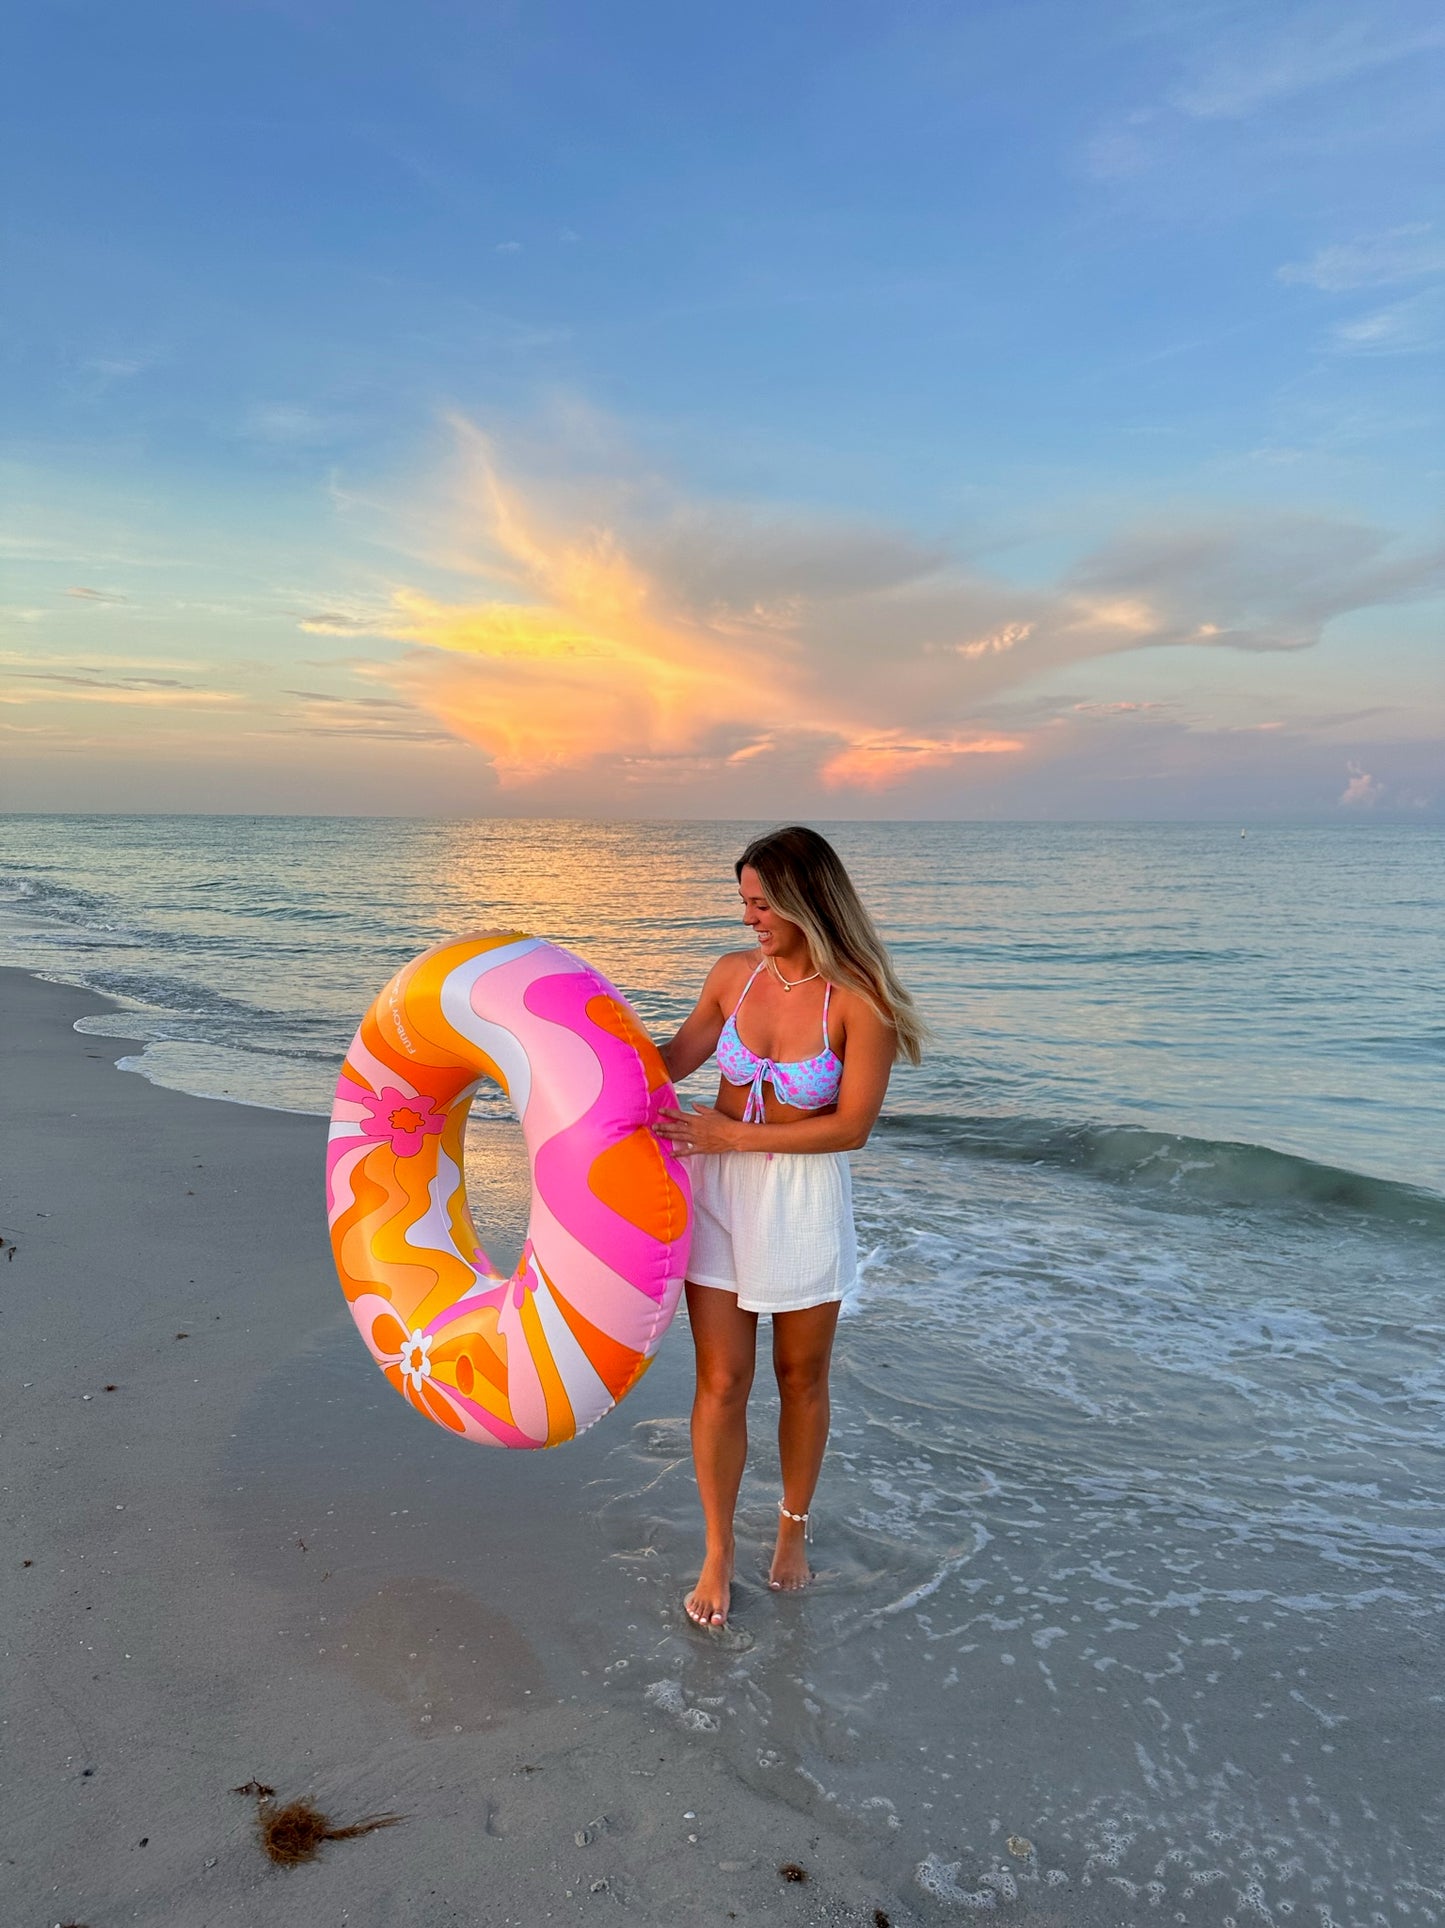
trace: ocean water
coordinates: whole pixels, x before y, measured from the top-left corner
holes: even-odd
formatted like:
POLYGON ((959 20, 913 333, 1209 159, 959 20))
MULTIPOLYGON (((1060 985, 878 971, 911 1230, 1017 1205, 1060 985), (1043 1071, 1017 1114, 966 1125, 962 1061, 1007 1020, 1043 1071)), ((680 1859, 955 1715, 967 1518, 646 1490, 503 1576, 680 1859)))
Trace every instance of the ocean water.
MULTIPOLYGON (((735 1622, 726 1640, 695 1635, 677 1611, 699 1544, 685 1433, 689 1351, 681 1324, 639 1392, 580 1445, 547 1457, 484 1455, 496 1491, 572 1491, 597 1570, 570 1642, 577 1678, 628 1695, 803 1812, 842 1818, 871 1853, 880 1883, 925 1918, 1346 1924, 1445 1921, 1445 1480, 1445 1023, 1440 1013, 1445 837, 1424 826, 1306 826, 838 824, 831 829, 935 1034, 925 1066, 899 1069, 879 1131, 853 1162, 864 1279, 839 1332, 833 1440, 819 1495, 818 1583, 797 1600, 776 1601, 760 1582, 778 1485, 762 1371, 735 1622)), ((322 1114, 358 1014, 397 966, 431 941, 472 926, 516 922, 579 950, 617 982, 660 1036, 681 1020, 709 961, 740 938, 730 862, 754 825, 12 817, 0 820, 0 960, 108 992, 124 1009, 86 1026, 144 1040, 128 1068, 205 1095, 322 1114)), ((387 1492, 353 1496, 365 1516, 465 1520, 477 1507, 476 1455, 427 1432, 395 1403, 387 1492)), ((475 1213, 490 1250, 516 1249, 526 1214, 526 1172, 501 1099, 483 1101, 467 1162, 475 1213)), ((340 1325, 303 1370, 337 1402, 367 1400, 368 1366, 340 1325)), ((453 1553, 446 1583, 465 1599, 497 1591, 493 1570, 453 1553)), ((285 1374, 257 1405, 259 1438, 286 1402, 285 1374)), ((342 1539, 318 1470, 318 1530, 342 1539)), ((445 1680, 419 1717, 446 1723, 445 1680)))

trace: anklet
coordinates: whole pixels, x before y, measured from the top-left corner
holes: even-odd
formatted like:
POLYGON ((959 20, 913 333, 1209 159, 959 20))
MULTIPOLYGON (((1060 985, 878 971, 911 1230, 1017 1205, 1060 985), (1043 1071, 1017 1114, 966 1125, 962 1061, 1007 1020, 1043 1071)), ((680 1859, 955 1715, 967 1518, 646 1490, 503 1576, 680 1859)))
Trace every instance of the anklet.
POLYGON ((796 1523, 803 1524, 805 1529, 805 1543, 811 1540, 810 1512, 796 1513, 787 1508, 784 1500, 780 1498, 778 1502, 778 1510, 782 1516, 796 1523))

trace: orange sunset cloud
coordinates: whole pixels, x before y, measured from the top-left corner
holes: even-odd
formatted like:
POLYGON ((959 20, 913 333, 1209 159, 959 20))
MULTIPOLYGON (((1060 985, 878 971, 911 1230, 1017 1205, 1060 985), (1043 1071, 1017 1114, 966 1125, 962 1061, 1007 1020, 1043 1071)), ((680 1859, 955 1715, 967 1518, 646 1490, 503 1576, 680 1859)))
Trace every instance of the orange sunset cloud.
POLYGON ((996 735, 973 738, 908 738, 896 731, 886 736, 860 740, 828 759, 820 773, 828 784, 875 790, 886 788, 916 774, 949 767, 962 757, 1007 755, 1024 751, 1027 746, 1025 738, 996 735))
POLYGON ((1018 585, 970 571, 898 535, 805 519, 763 521, 726 508, 664 501, 615 484, 609 508, 569 511, 503 477, 484 438, 459 423, 466 479, 426 537, 432 560, 486 583, 489 594, 459 602, 409 584, 395 587, 383 609, 314 614, 302 626, 321 634, 380 634, 411 646, 397 659, 353 665, 451 734, 484 750, 503 788, 521 788, 559 774, 612 769, 631 784, 779 759, 835 790, 881 791, 926 776, 1055 754, 1059 740, 1036 705, 1027 727, 993 707, 1017 686, 1106 655, 1155 647, 1285 651, 1311 646, 1332 613, 1413 592, 1435 566, 1434 556, 1392 557, 1378 532, 1302 516, 1235 521, 1205 516, 1125 531, 1052 585, 1018 585))
POLYGON ((302 626, 325 633, 354 633, 362 626, 415 646, 402 660, 369 670, 449 730, 486 751, 504 788, 613 758, 634 767, 689 758, 733 765, 802 743, 825 783, 877 789, 969 754, 1018 752, 1021 737, 931 735, 926 741, 880 732, 870 695, 856 678, 832 677, 806 626, 819 601, 791 592, 764 598, 695 597, 663 567, 647 566, 612 527, 567 530, 501 476, 480 436, 464 432, 474 476, 468 499, 479 557, 472 567, 518 597, 452 604, 407 586, 393 591, 389 610, 366 621, 343 615, 318 616, 302 626))

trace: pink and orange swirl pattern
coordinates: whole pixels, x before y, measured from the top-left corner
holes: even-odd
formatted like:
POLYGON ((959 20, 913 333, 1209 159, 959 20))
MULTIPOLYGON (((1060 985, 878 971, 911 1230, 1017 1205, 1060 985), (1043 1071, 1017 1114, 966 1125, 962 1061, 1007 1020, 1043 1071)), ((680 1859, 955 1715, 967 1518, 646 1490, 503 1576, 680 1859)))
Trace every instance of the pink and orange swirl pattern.
POLYGON ((573 954, 526 933, 488 931, 441 944, 411 962, 386 986, 361 1022, 338 1081, 328 1145, 328 1219, 336 1264, 355 1323, 384 1376, 423 1415, 465 1439, 523 1449, 555 1445, 585 1430, 622 1398, 646 1370, 678 1303, 689 1249, 690 1195, 685 1169, 652 1130, 660 1110, 676 1100, 660 1056, 620 992, 573 954), (520 1117, 532 1173, 532 1212, 517 1271, 502 1279, 479 1247, 466 1197, 462 1141, 472 1096, 484 1076, 503 1086, 520 1117))

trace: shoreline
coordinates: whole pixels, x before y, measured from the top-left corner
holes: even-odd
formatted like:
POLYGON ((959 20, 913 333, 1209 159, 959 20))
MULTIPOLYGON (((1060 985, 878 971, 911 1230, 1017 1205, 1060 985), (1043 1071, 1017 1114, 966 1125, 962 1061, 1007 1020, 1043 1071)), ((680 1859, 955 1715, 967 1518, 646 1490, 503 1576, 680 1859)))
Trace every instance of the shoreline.
POLYGON ((885 1891, 846 1830, 750 1787, 729 1770, 680 1692, 624 1690, 576 1634, 606 1646, 607 1612, 630 1610, 587 1494, 610 1430, 651 1421, 677 1389, 680 1353, 583 1441, 544 1456, 464 1448, 418 1421, 379 1379, 351 1330, 332 1271, 321 1203, 322 1120, 115 1078, 113 1056, 73 1026, 108 1000, 10 967, 0 972, 8 1114, 15 1121, 4 1212, 10 1341, 5 1351, 7 1586, 13 1664, 5 1827, 15 1921, 282 1924, 581 1920, 618 1901, 641 1923, 746 1919, 871 1924, 880 1908, 898 1928, 919 1919, 916 1900, 885 1891), (403 1827, 327 1847, 295 1870, 271 1867, 254 1839, 254 1805, 231 1790, 258 1778, 287 1799, 311 1794, 340 1826, 381 1810, 406 1814, 403 1827), (781 1880, 783 1862, 806 1866, 806 1885, 781 1880), (455 1518, 447 1488, 466 1493, 467 1517, 455 1518))
MULTIPOLYGON (((1364 1210, 1360 1195, 1374 1186, 1432 1213, 1445 1207, 1445 1190, 1427 1180, 1330 1156, 1310 1144, 1226 1136, 1209 1140, 1159 1121, 1134 1122, 1122 1114, 1106 1117, 1017 1117, 1011 1114, 942 1118, 928 1113, 884 1114, 875 1130, 881 1143, 900 1133, 927 1139, 952 1132, 976 1157, 1026 1163, 1033 1155, 1057 1157, 1057 1146, 1068 1143, 1071 1164, 1079 1164, 1078 1147, 1098 1146, 1103 1154, 1095 1175, 1107 1180, 1119 1177, 1119 1161, 1110 1147, 1137 1145, 1136 1161, 1141 1170, 1156 1147, 1177 1147, 1180 1160, 1202 1153, 1219 1160, 1253 1159, 1280 1175, 1293 1168, 1305 1177, 1305 1184, 1292 1187, 1266 1174, 1262 1181, 1225 1195, 1224 1203, 1259 1204, 1293 1189, 1305 1203, 1340 1203, 1364 1210), (1027 1137, 1010 1159, 1000 1145, 1011 1131, 1027 1137)), ((329 1119, 329 1104, 285 1105, 230 1091, 200 1088, 167 1068, 161 1053, 231 1048, 148 1037, 125 1029, 126 1007, 108 993, 72 979, 21 966, 0 964, 0 974, 11 973, 97 1001, 96 1028, 79 1035, 136 1044, 140 1049, 110 1059, 116 1069, 139 1078, 155 1089, 202 1101, 240 1106, 265 1114, 304 1119, 329 1119)), ((499 1148, 515 1120, 490 1118, 474 1111, 468 1125, 469 1146, 479 1135, 496 1134, 499 1148)), ((135 1013, 143 1023, 152 1012, 135 1013)))

